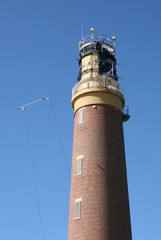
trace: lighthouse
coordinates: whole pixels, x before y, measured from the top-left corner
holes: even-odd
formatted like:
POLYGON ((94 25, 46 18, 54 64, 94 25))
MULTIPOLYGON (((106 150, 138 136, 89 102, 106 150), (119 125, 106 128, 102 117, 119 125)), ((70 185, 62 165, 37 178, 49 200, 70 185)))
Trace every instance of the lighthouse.
POLYGON ((118 83, 119 78, 117 74, 117 61, 115 55, 115 36, 111 37, 95 34, 95 30, 92 28, 89 36, 83 37, 79 43, 79 71, 77 84, 73 87, 72 94, 72 106, 74 110, 74 125, 73 148, 71 178, 69 221, 68 240, 132 240, 131 229, 128 191, 123 132, 123 123, 129 119, 129 113, 123 110, 125 105, 124 92, 123 87, 118 83))

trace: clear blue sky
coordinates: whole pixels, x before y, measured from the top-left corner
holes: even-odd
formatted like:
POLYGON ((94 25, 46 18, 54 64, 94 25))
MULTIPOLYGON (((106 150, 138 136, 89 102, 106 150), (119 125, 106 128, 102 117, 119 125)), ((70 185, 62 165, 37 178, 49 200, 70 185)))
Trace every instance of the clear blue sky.
MULTIPOLYGON (((126 78, 119 82, 124 86, 125 92, 126 105, 130 106, 131 119, 124 125, 125 145, 127 165, 132 231, 134 240, 144 240, 161 239, 161 128, 160 122, 161 116, 160 98, 161 82, 160 66, 161 50, 161 2, 156 0, 116 1, 83 1, 19 0, 1 0, 0 5, 0 128, 0 239, 7 240, 42 240, 38 211, 35 193, 33 175, 25 119, 25 112, 16 110, 18 107, 40 97, 49 96, 55 104, 54 108, 64 149, 69 166, 71 165, 72 153, 73 123, 73 111, 70 104, 72 87, 76 84, 78 72, 78 42, 81 37, 81 25, 84 29, 84 35, 88 35, 90 28, 94 27, 97 33, 117 37, 116 48, 116 56, 118 61, 126 66, 118 69, 118 73, 126 78)), ((49 102, 44 101, 33 105, 27 109, 27 114, 37 181, 45 240, 67 240, 70 185, 70 181, 52 112, 49 102)))

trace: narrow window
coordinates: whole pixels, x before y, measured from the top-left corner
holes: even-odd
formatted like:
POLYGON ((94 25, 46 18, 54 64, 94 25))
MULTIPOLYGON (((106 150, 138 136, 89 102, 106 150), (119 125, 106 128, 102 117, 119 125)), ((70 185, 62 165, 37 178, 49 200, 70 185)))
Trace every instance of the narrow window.
POLYGON ((76 171, 76 175, 78 175, 82 174, 82 167, 83 155, 78 155, 80 156, 77 156, 76 171))
POLYGON ((81 217, 81 204, 82 198, 79 198, 75 200, 75 219, 77 219, 81 217))
POLYGON ((78 158, 80 159, 77 159, 77 175, 81 174, 82 172, 82 158, 78 158))
POLYGON ((84 109, 82 107, 79 111, 79 124, 82 124, 84 121, 84 109))
POLYGON ((76 202, 76 216, 74 217, 79 218, 80 218, 80 214, 81 202, 76 202))

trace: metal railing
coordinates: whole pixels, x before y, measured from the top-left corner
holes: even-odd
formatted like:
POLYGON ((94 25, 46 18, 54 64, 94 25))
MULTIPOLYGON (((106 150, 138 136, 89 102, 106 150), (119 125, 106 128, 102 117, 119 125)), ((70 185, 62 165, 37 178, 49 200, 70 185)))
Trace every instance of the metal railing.
POLYGON ((93 77, 84 79, 78 82, 73 88, 72 92, 72 96, 73 96, 79 91, 86 89, 98 87, 96 88, 103 88, 107 90, 111 90, 116 91, 123 95, 124 95, 124 90, 122 86, 117 82, 108 76, 96 76, 98 77, 93 77))
POLYGON ((114 50, 115 48, 115 44, 110 37, 104 35, 96 34, 92 34, 90 35, 89 35, 83 38, 82 39, 79 43, 79 50, 80 52, 82 48, 85 44, 92 43, 101 42, 106 44, 113 48, 114 50))
POLYGON ((122 109, 123 114, 128 115, 129 115, 129 106, 124 106, 123 111, 122 109))

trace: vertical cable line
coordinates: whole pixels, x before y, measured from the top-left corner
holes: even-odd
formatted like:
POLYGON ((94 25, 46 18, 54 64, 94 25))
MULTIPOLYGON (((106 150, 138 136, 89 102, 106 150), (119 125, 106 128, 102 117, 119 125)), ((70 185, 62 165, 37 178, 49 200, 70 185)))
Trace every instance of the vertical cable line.
MULTIPOLYGON (((60 133, 57 122, 56 115, 54 109, 54 107, 52 106, 56 105, 52 103, 50 99, 49 102, 50 102, 53 115, 53 116, 55 123, 57 131, 61 145, 62 150, 64 158, 68 172, 68 175, 71 181, 71 177, 69 168, 65 152, 62 141, 60 133)), ((85 237, 85 240, 87 239, 86 234, 86 233, 83 221, 82 221, 82 225, 85 237)), ((76 198, 75 189, 73 188, 72 188, 74 196, 75 196, 75 200, 76 198)), ((82 218, 80 219, 82 220, 82 218)))
POLYGON ((38 190, 36 176, 34 161, 33 156, 31 142, 30 134, 29 130, 29 126, 27 117, 26 108, 25 110, 25 120, 26 122, 27 134, 29 146, 30 155, 32 168, 34 181, 35 192, 36 194, 36 198, 38 209, 39 218, 41 230, 42 238, 42 240, 45 240, 44 233, 43 225, 42 221, 42 217, 40 205, 38 190))
POLYGON ((69 180, 71 177, 70 172, 66 156, 65 151, 63 145, 63 144, 60 133, 58 126, 58 125, 55 112, 53 106, 54 104, 50 101, 52 100, 49 100, 51 107, 53 115, 53 116, 55 123, 59 139, 61 146, 61 147, 63 154, 66 166, 68 173, 69 180))

